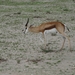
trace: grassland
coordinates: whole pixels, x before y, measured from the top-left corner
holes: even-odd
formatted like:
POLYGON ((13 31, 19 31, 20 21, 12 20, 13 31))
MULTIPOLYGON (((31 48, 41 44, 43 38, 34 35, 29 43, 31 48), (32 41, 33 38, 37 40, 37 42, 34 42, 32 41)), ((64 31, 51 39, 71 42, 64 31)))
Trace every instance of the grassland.
POLYGON ((75 73, 75 5, 74 1, 70 0, 34 0, 0 0, 0 75, 74 75, 75 73), (70 32, 69 33, 66 29, 66 32, 69 36, 71 40, 72 52, 70 52, 68 44, 68 43, 67 39, 63 50, 59 52, 54 52, 57 51, 60 49, 63 40, 61 36, 59 36, 59 32, 56 36, 52 36, 49 34, 47 34, 46 37, 49 43, 51 43, 49 46, 49 50, 42 50, 43 44, 39 39, 39 37, 42 35, 40 34, 29 33, 25 35, 22 33, 22 29, 24 29, 24 26, 27 20, 28 17, 30 19, 29 26, 30 24, 34 24, 35 27, 43 22, 53 21, 57 21, 58 20, 67 25, 67 26, 70 30, 70 32))

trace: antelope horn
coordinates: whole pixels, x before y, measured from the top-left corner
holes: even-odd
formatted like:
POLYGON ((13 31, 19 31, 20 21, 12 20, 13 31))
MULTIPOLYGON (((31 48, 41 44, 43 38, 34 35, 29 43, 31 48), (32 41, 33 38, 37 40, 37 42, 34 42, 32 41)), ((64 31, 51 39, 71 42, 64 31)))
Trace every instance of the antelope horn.
POLYGON ((27 23, 24 25, 27 26, 29 22, 29 18, 28 17, 27 23))

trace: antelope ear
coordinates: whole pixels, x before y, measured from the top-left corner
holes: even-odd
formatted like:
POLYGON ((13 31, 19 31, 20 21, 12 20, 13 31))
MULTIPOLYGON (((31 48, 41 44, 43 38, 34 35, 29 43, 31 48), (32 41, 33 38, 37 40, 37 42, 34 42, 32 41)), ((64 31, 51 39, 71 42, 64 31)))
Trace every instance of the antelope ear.
POLYGON ((28 27, 31 27, 35 24, 33 24, 28 27))

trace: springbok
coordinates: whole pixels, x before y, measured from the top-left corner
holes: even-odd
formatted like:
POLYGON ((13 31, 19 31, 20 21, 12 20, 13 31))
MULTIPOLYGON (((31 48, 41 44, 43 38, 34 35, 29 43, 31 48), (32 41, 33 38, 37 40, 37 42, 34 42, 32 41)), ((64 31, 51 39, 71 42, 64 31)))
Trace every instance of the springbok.
MULTIPOLYGON (((66 35, 65 30, 65 25, 62 23, 57 21, 51 22, 49 22, 43 23, 38 26, 34 27, 31 25, 30 26, 28 25, 29 21, 29 19, 28 17, 27 23, 25 25, 25 29, 21 31, 25 32, 24 33, 24 34, 28 32, 28 31, 31 32, 37 33, 41 32, 43 36, 45 48, 46 46, 46 42, 44 33, 46 30, 50 30, 54 28, 61 34, 62 34, 62 36, 64 40, 62 46, 60 50, 62 50, 63 47, 65 42, 65 38, 67 38, 69 43, 70 49, 71 51, 71 45, 69 37, 66 35)), ((66 27, 68 30, 69 32, 69 29, 67 27, 66 25, 66 27)))

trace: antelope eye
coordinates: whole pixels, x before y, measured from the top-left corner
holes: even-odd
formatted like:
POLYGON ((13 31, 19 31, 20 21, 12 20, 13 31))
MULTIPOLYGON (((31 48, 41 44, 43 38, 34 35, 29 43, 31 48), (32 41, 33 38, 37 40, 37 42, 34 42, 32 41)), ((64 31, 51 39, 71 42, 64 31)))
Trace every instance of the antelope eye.
POLYGON ((24 28, 27 29, 27 27, 24 28))
POLYGON ((24 31, 23 29, 22 31, 24 31))

